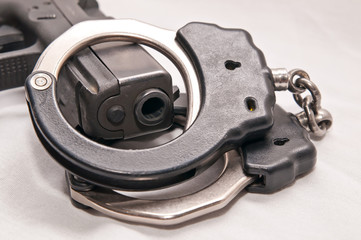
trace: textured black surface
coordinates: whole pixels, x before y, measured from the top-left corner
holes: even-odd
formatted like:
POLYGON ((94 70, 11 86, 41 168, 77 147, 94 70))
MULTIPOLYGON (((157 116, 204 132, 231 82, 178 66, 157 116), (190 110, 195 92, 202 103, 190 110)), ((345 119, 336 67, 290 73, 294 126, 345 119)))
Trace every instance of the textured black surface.
POLYGON ((274 112, 274 125, 263 140, 258 141, 245 144, 242 148, 244 159, 244 168, 247 173, 253 175, 262 175, 261 179, 247 188, 248 192, 263 193, 271 193, 281 189, 295 181, 296 177, 307 172, 311 171, 316 162, 316 148, 310 140, 307 131, 301 126, 296 118, 293 114, 286 112, 276 104, 274 112))
MULTIPOLYGON (((39 0, 0 0, 0 24, 5 24, 15 28, 22 33, 23 40, 21 42, 1 50, 0 45, 0 91, 12 88, 23 86, 26 78, 31 72, 38 58, 47 45, 49 44, 61 34, 77 22, 93 19, 106 18, 99 10, 96 1, 91 0, 78 2, 74 0, 53 0, 49 1, 39 0)), ((0 31, 0 35, 8 33, 0 31)))
POLYGON ((237 29, 223 29, 215 25, 198 23, 191 23, 179 30, 176 38, 184 48, 195 65, 201 86, 202 94, 202 104, 200 112, 195 122, 184 134, 172 141, 163 145, 148 149, 127 150, 110 148, 90 140, 76 131, 65 121, 60 112, 55 99, 55 84, 43 91, 34 90, 28 80, 26 86, 32 118, 39 137, 52 156, 70 172, 96 184, 114 188, 143 189, 160 187, 174 183, 193 174, 195 168, 200 168, 213 162, 224 152, 241 144, 250 137, 254 138, 263 135, 273 124, 272 110, 275 101, 272 83, 270 79, 270 71, 266 65, 262 52, 254 46, 250 36, 247 32, 237 29), (228 60, 242 63, 241 67, 231 70, 226 68, 224 63, 228 60), (256 103, 256 109, 250 112, 246 103, 246 99, 253 99, 256 103))

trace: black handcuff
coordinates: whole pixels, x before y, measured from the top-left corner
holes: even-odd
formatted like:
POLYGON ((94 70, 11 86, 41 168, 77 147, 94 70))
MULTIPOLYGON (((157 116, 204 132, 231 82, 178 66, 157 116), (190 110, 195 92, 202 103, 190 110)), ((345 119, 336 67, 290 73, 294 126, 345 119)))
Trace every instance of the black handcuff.
POLYGON ((310 97, 298 101, 305 112, 295 115, 288 113, 275 103, 275 90, 289 89, 289 82, 300 91, 292 93, 298 96, 312 87, 305 84, 310 78, 299 71, 293 72, 272 71, 267 65, 262 52, 255 46, 249 33, 240 29, 225 29, 212 24, 200 23, 189 23, 175 33, 133 20, 97 20, 79 23, 71 28, 49 45, 40 57, 32 73, 26 80, 26 96, 33 125, 42 144, 54 159, 65 168, 71 198, 74 204, 81 208, 91 207, 115 218, 148 224, 165 225, 177 224, 222 208, 242 190, 259 193, 271 193, 280 190, 295 181, 297 177, 310 171, 316 163, 316 150, 310 139, 310 131, 318 127, 323 133, 332 125, 332 117, 325 109, 319 110, 310 97), (149 46, 161 52, 173 62, 183 77, 187 91, 186 100, 182 107, 184 116, 181 134, 173 139, 156 146, 134 149, 116 148, 90 137, 70 124, 61 111, 57 96, 57 86, 60 69, 70 57, 85 47, 107 41, 129 41, 149 46))

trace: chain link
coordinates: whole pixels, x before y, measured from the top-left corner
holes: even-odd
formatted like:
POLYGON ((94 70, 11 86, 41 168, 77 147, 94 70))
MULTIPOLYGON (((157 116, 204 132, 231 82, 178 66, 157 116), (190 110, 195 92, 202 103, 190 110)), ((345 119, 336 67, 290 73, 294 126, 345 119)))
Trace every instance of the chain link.
POLYGON ((325 109, 321 108, 321 94, 318 88, 315 83, 311 81, 309 75, 303 70, 299 69, 295 69, 288 72, 285 68, 279 68, 275 69, 272 69, 272 73, 274 82, 275 90, 278 91, 289 90, 293 95, 294 99, 299 106, 304 109, 303 111, 295 115, 303 127, 309 131, 314 139, 320 139, 326 134, 327 130, 331 127, 333 119, 330 113, 325 109), (304 97, 301 95, 307 91, 310 93, 304 97))

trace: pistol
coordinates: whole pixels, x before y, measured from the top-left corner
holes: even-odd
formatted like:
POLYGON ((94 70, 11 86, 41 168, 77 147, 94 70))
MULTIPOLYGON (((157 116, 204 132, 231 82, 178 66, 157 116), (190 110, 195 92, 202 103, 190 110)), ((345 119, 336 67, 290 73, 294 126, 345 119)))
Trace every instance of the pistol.
MULTIPOLYGON (((116 42, 100 44, 86 48, 71 58, 63 68, 59 78, 57 90, 57 98, 61 111, 70 124, 75 128, 89 136, 100 141, 109 141, 117 139, 127 139, 168 129, 173 124, 173 104, 178 95, 178 88, 173 88, 171 75, 149 54, 139 45, 132 43, 123 43, 116 42)), ((99 9, 96 0, 82 0, 78 1, 70 0, 32 0, 28 1, 18 0, 0 0, 0 91, 12 88, 23 86, 26 78, 32 71, 36 62, 40 55, 49 44, 72 26, 82 21, 108 18, 99 9)))

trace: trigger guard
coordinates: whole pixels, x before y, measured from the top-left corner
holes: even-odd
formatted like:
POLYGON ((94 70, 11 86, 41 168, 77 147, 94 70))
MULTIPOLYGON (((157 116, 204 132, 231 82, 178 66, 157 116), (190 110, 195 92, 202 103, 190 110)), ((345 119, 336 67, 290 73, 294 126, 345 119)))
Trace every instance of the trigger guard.
MULTIPOLYGON (((56 64, 51 67, 45 60, 49 58, 56 49, 51 44, 41 57, 34 71, 28 78, 26 82, 26 90, 28 103, 33 123, 39 138, 52 157, 70 172, 94 184, 115 189, 145 190, 163 187, 174 184, 194 175, 196 169, 200 169, 211 164, 227 151, 241 145, 246 139, 260 137, 273 125, 273 108, 275 100, 272 82, 270 78, 271 74, 261 51, 255 47, 250 36, 246 31, 237 29, 224 29, 212 24, 196 23, 190 23, 177 32, 176 41, 181 46, 194 67, 198 77, 199 87, 202 92, 200 99, 200 109, 197 117, 187 131, 177 138, 163 145, 147 149, 128 150, 112 148, 98 143, 86 137, 71 127, 61 113, 56 100, 56 78, 61 66, 77 49, 71 49, 60 55, 61 59, 52 59, 56 64), (41 72, 47 74, 53 79, 49 88, 39 91, 32 86, 32 77, 41 72), (242 63, 241 67, 230 70, 224 64, 229 60, 242 63), (255 101, 252 110, 248 106, 248 99, 255 101)), ((104 20, 83 22, 74 27, 78 30, 90 28, 98 28, 94 24, 101 26, 120 23, 127 20, 104 20)), ((113 39, 124 40, 126 34, 122 31, 112 32, 113 39)), ((166 51, 166 45, 161 52, 168 56, 173 55, 166 51)), ((53 44, 59 44, 63 39, 62 35, 53 44)), ((87 44, 98 42, 87 39, 87 44)), ((72 33, 71 28, 65 35, 72 33)))

